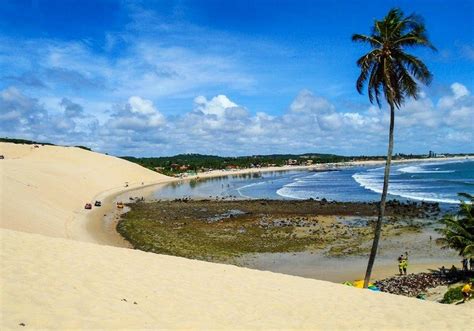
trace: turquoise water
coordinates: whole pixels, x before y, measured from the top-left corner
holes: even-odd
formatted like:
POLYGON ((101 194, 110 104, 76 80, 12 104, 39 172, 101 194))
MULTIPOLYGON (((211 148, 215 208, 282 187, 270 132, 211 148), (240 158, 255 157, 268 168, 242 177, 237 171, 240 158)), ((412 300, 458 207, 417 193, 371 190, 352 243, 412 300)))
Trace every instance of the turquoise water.
MULTIPOLYGON (((255 199, 259 198, 276 199, 323 199, 342 201, 378 201, 382 188, 384 167, 377 167, 351 167, 337 171, 323 172, 299 171, 272 172, 249 175, 233 175, 192 182, 184 181, 177 184, 168 185, 155 192, 155 197, 161 199, 191 197, 200 198, 230 197, 255 199)), ((444 204, 455 204, 459 202, 457 192, 465 192, 474 194, 474 159, 467 160, 396 164, 392 166, 389 189, 389 199, 437 202, 444 204)))

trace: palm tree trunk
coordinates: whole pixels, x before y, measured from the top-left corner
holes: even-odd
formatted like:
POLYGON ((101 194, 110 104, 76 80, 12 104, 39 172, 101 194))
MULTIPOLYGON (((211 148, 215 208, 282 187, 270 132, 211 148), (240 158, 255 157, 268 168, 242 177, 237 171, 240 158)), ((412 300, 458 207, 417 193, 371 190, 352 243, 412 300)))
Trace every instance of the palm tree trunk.
POLYGON ((382 193, 380 202, 379 206, 379 210, 377 222, 376 227, 374 233, 374 237, 370 255, 364 280, 364 288, 367 288, 369 283, 372 271, 373 266, 377 252, 385 210, 385 205, 389 182, 390 169, 394 142, 393 140, 394 124, 394 120, 395 110, 393 105, 390 105, 390 118, 389 139, 387 156, 384 174, 384 180, 382 193))

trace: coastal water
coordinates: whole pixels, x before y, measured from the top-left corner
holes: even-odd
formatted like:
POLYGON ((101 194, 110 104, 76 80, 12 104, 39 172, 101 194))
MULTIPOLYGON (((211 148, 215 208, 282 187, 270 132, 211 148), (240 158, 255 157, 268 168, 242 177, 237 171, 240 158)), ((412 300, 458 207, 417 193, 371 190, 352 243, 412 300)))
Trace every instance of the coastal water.
MULTIPOLYGON (((170 199, 188 197, 201 198, 229 197, 255 199, 261 198, 274 199, 323 199, 341 201, 378 201, 382 188, 384 166, 375 167, 350 167, 334 171, 317 172, 307 171, 266 172, 255 174, 236 175, 231 172, 226 176, 196 181, 184 181, 164 186, 155 192, 155 198, 162 199, 170 199)), ((469 158, 464 160, 393 164, 392 168, 389 189, 389 199, 437 202, 447 205, 457 204, 459 200, 457 194, 463 192, 474 194, 474 160, 469 158)))

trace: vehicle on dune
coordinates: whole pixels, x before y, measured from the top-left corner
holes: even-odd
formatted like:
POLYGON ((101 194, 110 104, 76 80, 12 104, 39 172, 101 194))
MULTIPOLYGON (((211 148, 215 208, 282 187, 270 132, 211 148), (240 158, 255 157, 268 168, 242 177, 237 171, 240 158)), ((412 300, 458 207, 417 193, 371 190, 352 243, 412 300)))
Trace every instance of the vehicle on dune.
POLYGON ((94 206, 99 207, 101 207, 101 201, 96 200, 94 204, 94 206))
POLYGON ((87 209, 92 209, 92 204, 90 203, 86 203, 84 208, 87 209))

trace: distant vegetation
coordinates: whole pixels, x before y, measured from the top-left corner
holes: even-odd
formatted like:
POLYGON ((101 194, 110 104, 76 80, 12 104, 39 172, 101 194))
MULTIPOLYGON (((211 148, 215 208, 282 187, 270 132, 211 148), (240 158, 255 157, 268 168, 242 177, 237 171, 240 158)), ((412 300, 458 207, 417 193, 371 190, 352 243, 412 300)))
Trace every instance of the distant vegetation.
MULTIPOLYGON (((0 138, 0 142, 12 143, 17 144, 39 145, 43 145, 56 146, 56 145, 51 143, 41 142, 31 140, 21 139, 11 138, 5 137, 7 138, 0 138)), ((76 145, 78 146, 73 146, 75 147, 90 151, 92 151, 92 149, 88 147, 80 145, 76 145)))
POLYGON ((203 171, 215 169, 233 169, 278 166, 282 166, 287 164, 300 165, 307 165, 317 163, 330 163, 348 161, 353 158, 330 154, 304 154, 300 155, 288 154, 259 155, 235 157, 223 157, 212 155, 190 154, 181 154, 176 156, 166 157, 159 157, 139 158, 127 156, 122 158, 129 161, 137 163, 147 168, 167 174, 174 174, 191 171, 203 171))
POLYGON ((92 149, 88 147, 80 145, 79 145, 75 146, 75 147, 83 149, 88 151, 92 151, 92 149))
MULTIPOLYGON (((210 170, 215 169, 236 169, 274 166, 293 165, 305 165, 331 163, 357 161, 380 160, 385 160, 386 156, 344 156, 332 154, 308 153, 304 154, 282 154, 260 155, 233 157, 224 157, 212 155, 192 154, 181 154, 173 156, 161 157, 140 157, 124 156, 122 158, 135 163, 152 170, 168 175, 174 175, 187 172, 193 172, 210 170)), ((397 154, 392 158, 399 159, 428 158, 428 155, 410 154, 397 154)), ((442 154, 446 157, 455 156, 454 154, 442 154)))
POLYGON ((5 142, 9 143, 22 144, 41 145, 49 145, 53 146, 55 145, 51 143, 39 142, 30 140, 20 139, 11 138, 5 137, 7 138, 0 138, 0 142, 5 142))

